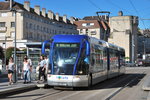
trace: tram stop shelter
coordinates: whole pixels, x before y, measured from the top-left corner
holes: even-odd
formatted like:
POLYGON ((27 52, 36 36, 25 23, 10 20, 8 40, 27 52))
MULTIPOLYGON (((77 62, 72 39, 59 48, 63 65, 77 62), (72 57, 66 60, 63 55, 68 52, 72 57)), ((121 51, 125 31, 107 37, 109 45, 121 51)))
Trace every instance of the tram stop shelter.
MULTIPOLYGON (((17 52, 16 56, 17 54, 17 64, 20 75, 22 71, 22 69, 24 56, 26 55, 31 59, 32 63, 32 76, 31 74, 32 79, 37 79, 36 72, 36 67, 38 66, 39 60, 41 54, 42 42, 27 42, 26 44, 25 42, 26 48, 28 50, 25 51, 17 52)), ((50 45, 48 46, 47 44, 46 49, 46 54, 48 54, 49 50, 50 49, 48 49, 50 45)))

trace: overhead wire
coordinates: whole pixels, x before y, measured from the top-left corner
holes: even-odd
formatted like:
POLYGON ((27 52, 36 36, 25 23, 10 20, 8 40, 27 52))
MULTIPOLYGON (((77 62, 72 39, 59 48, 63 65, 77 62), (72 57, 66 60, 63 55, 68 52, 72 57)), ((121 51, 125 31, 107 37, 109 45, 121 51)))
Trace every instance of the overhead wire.
MULTIPOLYGON (((136 13, 137 13, 140 18, 141 18, 140 14, 139 13, 134 5, 131 0, 129 0, 129 1, 131 5, 134 9, 136 13)), ((141 20, 143 25, 145 28, 146 30, 146 28, 145 24, 143 20, 141 20)))
POLYGON ((102 11, 103 10, 99 7, 97 6, 99 5, 97 5, 93 2, 90 0, 87 1, 90 3, 96 8, 102 11))
POLYGON ((129 13, 131 13, 131 12, 121 7, 115 3, 111 2, 113 1, 107 0, 110 4, 114 5, 114 7, 116 7, 129 13))

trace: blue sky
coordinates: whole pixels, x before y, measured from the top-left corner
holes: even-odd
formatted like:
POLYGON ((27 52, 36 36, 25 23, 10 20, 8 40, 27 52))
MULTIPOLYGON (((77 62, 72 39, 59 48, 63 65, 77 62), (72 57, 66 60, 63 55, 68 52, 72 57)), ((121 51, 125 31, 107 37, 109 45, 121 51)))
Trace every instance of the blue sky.
MULTIPOLYGON (((63 14, 67 14, 68 18, 71 16, 77 17, 78 18, 82 18, 85 16, 96 16, 96 11, 109 11, 111 12, 110 16, 117 16, 118 12, 118 11, 122 10, 125 16, 126 15, 132 15, 141 17, 138 19, 140 19, 139 27, 143 29, 148 28, 150 28, 150 20, 140 20, 142 19, 150 19, 150 0, 27 0, 31 2, 31 7, 34 7, 34 5, 40 5, 41 8, 46 8, 47 10, 51 10, 55 13, 57 12, 62 16, 63 14)), ((21 3, 22 3, 26 0, 14 0, 21 3)), ((4 1, 5 0, 0 0, 0 1, 4 1)))

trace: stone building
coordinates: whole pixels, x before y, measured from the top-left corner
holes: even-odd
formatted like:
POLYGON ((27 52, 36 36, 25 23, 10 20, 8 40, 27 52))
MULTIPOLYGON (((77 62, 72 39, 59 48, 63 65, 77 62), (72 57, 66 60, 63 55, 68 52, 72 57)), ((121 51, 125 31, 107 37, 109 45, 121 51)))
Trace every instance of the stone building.
POLYGON ((125 49, 125 54, 126 58, 129 58, 126 60, 130 60, 129 61, 134 63, 136 61, 137 57, 137 41, 138 25, 138 17, 136 16, 123 16, 123 13, 121 12, 119 12, 119 16, 116 16, 110 17, 109 23, 110 23, 111 30, 110 33, 110 38, 108 39, 108 43, 109 42, 122 47, 125 49))
POLYGON ((16 31, 16 38, 17 48, 26 48, 26 47, 25 43, 32 42, 41 42, 48 39, 54 35, 57 34, 78 34, 77 28, 75 24, 73 24, 73 18, 67 19, 67 15, 60 16, 59 13, 55 13, 55 14, 50 10, 49 9, 47 13, 46 10, 46 8, 42 8, 42 11, 39 5, 38 7, 37 5, 33 8, 30 7, 30 3, 29 1, 25 1, 24 4, 21 4, 14 1, 11 4, 9 0, 7 0, 3 2, 0 2, 0 45, 3 46, 3 45, 6 41, 7 47, 14 46, 14 36, 16 31), (13 11, 9 9, 12 6, 13 11), (16 23, 16 28, 15 25, 15 21, 16 23))

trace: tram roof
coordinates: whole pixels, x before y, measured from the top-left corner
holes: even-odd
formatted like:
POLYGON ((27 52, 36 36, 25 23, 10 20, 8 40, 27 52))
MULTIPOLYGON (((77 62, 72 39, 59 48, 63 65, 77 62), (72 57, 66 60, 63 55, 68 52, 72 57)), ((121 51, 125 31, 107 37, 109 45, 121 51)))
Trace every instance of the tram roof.
POLYGON ((88 36, 84 35, 56 35, 51 38, 55 41, 53 42, 61 42, 59 43, 63 42, 67 42, 70 43, 68 42, 73 43, 71 42, 77 43, 81 42, 82 39, 88 39, 88 36))
POLYGON ((124 48, 118 46, 107 42, 103 40, 98 39, 94 37, 90 37, 86 35, 67 35, 61 34, 63 35, 54 35, 52 38, 54 42, 58 42, 61 43, 65 42, 70 43, 78 43, 82 41, 84 39, 89 40, 93 43, 103 45, 105 47, 111 48, 114 49, 121 51, 124 51, 124 48))

